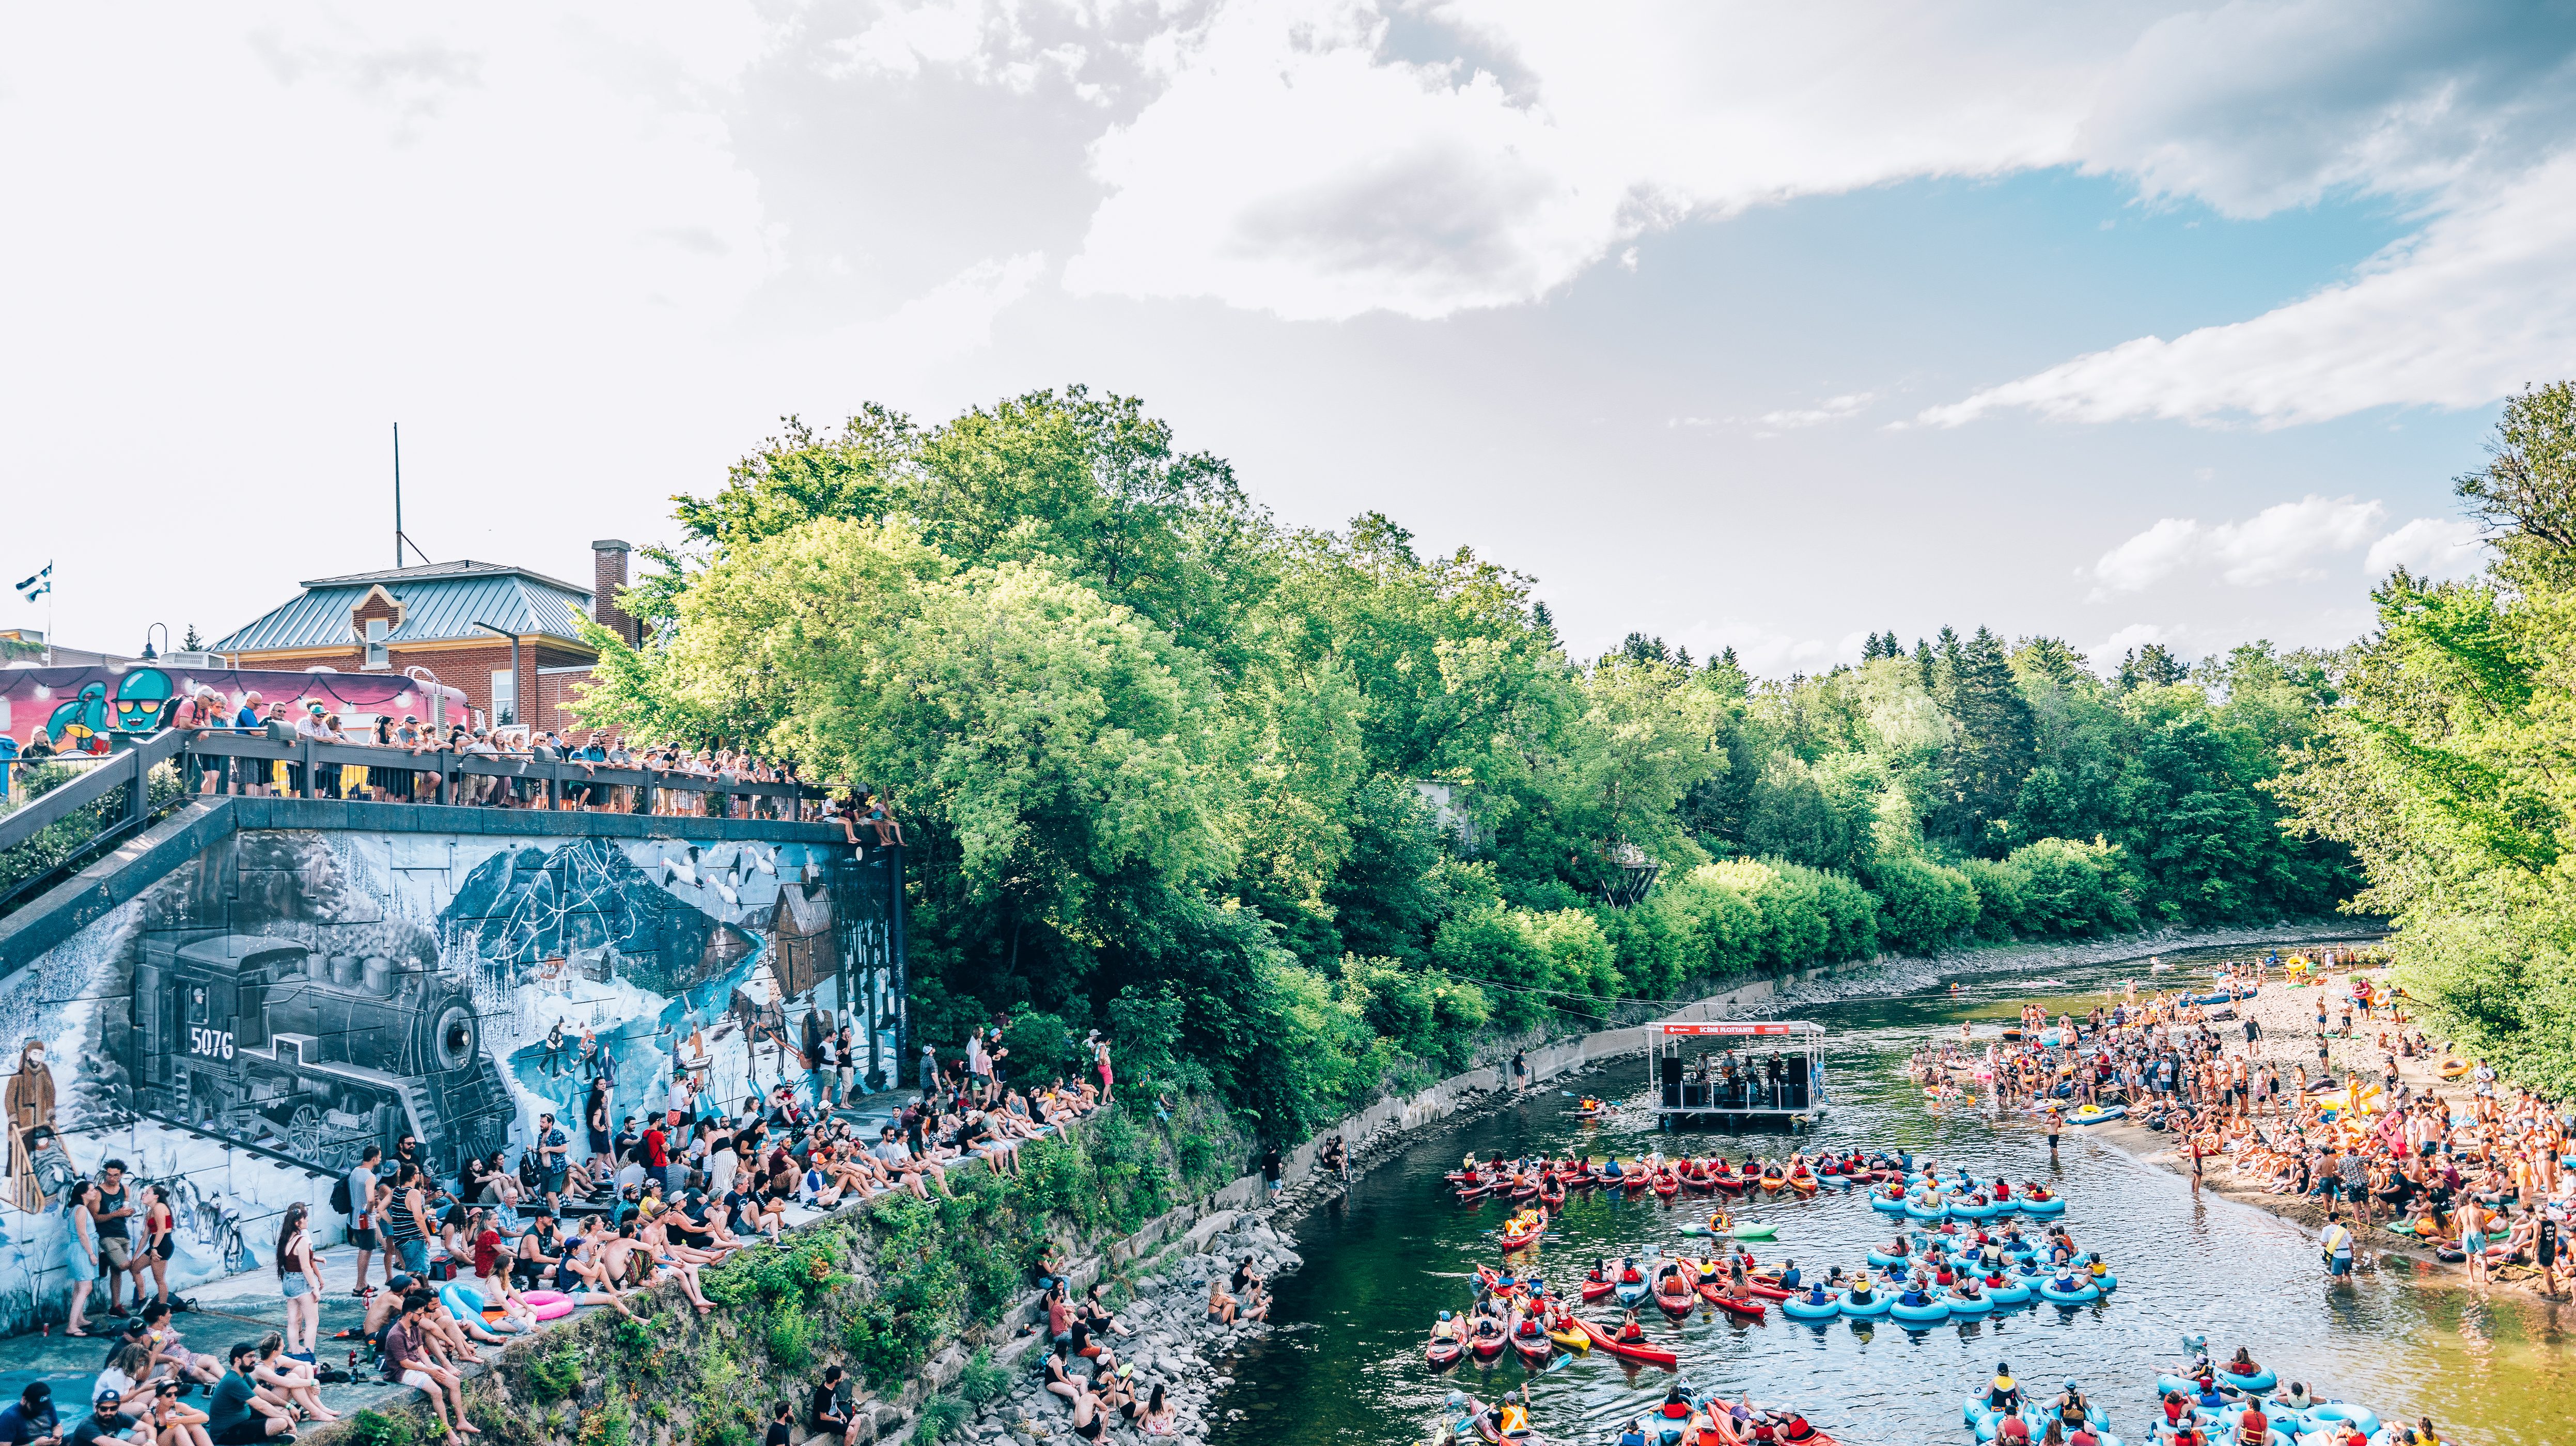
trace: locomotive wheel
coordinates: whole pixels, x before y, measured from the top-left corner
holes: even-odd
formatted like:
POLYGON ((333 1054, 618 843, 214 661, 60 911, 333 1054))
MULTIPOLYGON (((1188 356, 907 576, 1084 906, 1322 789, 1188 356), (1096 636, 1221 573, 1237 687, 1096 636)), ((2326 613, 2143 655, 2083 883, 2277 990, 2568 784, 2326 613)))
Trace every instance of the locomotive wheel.
POLYGON ((318 1157, 322 1141, 323 1126, 321 1110, 316 1105, 306 1104, 297 1107, 287 1121, 284 1133, 289 1144, 300 1157, 311 1159, 318 1157))

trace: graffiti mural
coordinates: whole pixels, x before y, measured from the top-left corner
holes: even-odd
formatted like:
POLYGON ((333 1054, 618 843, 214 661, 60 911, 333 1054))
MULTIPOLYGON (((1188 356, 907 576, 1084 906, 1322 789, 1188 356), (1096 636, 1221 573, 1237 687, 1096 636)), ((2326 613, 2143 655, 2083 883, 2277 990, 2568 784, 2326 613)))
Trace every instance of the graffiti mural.
POLYGON ((406 1135, 441 1177, 499 1150, 512 1162, 551 1111, 581 1141, 586 1101, 603 1093, 614 1121, 664 1108, 679 1078, 727 1111, 805 1076, 798 1052, 846 1020, 866 1042, 893 993, 891 885, 870 885, 846 848, 792 843, 247 830, 229 836, 0 985, 0 1038, 17 1056, 4 1090, 10 1187, 0 1194, 0 1329, 25 1328, 64 1287, 62 1186, 117 1157, 142 1178, 188 1195, 173 1282, 219 1276, 265 1248, 258 1223, 300 1198, 329 1226, 328 1185, 372 1143, 391 1153, 406 1135))
POLYGON ((144 734, 177 721, 174 705, 202 691, 216 694, 231 715, 255 694, 262 705, 284 702, 293 717, 307 700, 318 701, 353 725, 380 714, 417 716, 429 722, 464 722, 469 716, 464 693, 430 679, 397 674, 167 668, 141 664, 118 667, 0 669, 0 757, 14 757, 41 727, 60 752, 108 750, 117 734, 144 734))

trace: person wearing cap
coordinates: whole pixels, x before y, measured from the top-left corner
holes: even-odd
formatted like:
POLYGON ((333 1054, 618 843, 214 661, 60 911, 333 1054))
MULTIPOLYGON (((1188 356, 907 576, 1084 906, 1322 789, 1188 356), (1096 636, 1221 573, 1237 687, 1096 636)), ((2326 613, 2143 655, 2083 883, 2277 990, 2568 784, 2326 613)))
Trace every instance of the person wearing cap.
POLYGON ((101 1437, 113 1438, 122 1435, 134 1421, 125 1413, 123 1392, 111 1387, 99 1391, 93 1400, 93 1412, 70 1431, 66 1439, 66 1446, 92 1446, 101 1437))
POLYGON ((0 1412, 0 1442, 10 1446, 60 1446, 63 1436, 53 1402, 51 1385, 39 1379, 25 1387, 18 1401, 0 1412))

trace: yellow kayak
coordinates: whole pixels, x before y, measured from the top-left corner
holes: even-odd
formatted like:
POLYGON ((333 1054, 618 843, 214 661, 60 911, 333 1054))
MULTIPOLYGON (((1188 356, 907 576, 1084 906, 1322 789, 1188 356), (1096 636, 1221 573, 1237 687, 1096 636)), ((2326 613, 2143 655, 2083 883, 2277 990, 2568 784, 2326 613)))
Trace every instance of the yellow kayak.
POLYGON ((1560 1347, 1570 1352, 1583 1353, 1590 1349, 1590 1338, 1578 1328, 1562 1331, 1551 1328, 1546 1333, 1560 1347))

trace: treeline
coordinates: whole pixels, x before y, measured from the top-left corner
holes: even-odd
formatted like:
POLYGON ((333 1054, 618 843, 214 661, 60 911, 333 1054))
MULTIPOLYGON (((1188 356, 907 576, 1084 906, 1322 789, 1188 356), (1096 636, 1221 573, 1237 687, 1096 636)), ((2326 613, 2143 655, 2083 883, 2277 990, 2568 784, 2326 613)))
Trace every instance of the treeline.
POLYGON ((2103 680, 2063 641, 1944 630, 1909 647, 1884 634, 1860 666, 1772 681, 1636 634, 1607 657, 1570 659, 1529 579, 1464 551, 1426 556, 1394 521, 1371 513, 1337 533, 1283 528, 1250 500, 1222 459, 1185 450, 1133 400, 1073 390, 1024 396, 929 427, 873 407, 830 435, 792 424, 705 498, 677 498, 685 542, 627 600, 651 635, 634 653, 608 638, 581 716, 646 737, 723 738, 886 789, 912 835, 914 1018, 937 1041, 1005 1003, 1045 1012, 1025 1051, 1092 1023, 1175 1072, 1196 1072, 1286 1138, 1383 1089, 1457 1067, 1493 1032, 1599 1019, 1750 972, 1965 943, 2317 914, 2349 891, 2342 846, 2285 835, 2265 784, 2334 699, 2322 660, 2252 645, 2193 669, 2151 649, 2103 680))
POLYGON ((2508 401, 2484 466, 2458 479, 2455 489, 2494 547, 2482 576, 2437 583, 2398 572, 2374 593, 2380 626, 2336 661, 2346 700, 2303 750, 2281 789, 2295 807, 2294 827, 2351 846, 2368 875, 2356 905, 2394 916, 2398 977, 2463 1052, 2486 1056, 2511 1078, 2562 1099, 2576 1095, 2576 872, 2568 867, 2576 836, 2576 790, 2569 784, 2576 753, 2576 384, 2559 382, 2508 401))

